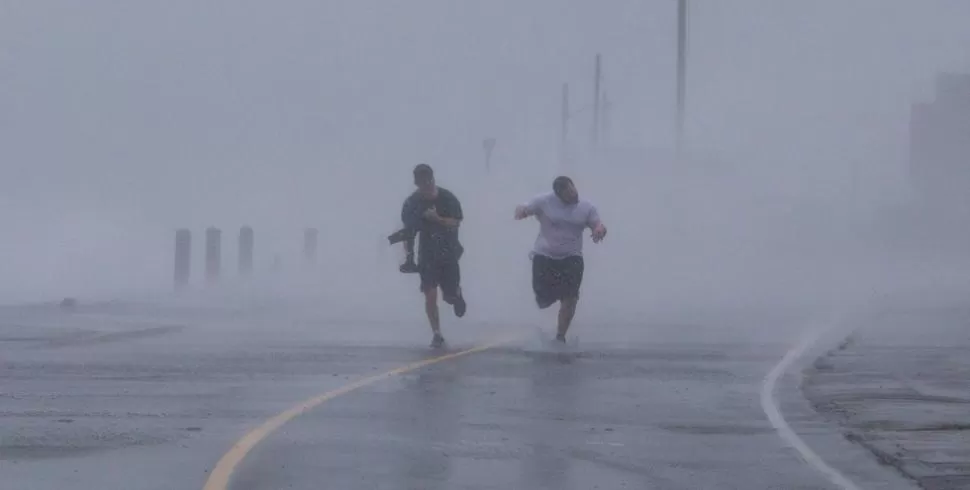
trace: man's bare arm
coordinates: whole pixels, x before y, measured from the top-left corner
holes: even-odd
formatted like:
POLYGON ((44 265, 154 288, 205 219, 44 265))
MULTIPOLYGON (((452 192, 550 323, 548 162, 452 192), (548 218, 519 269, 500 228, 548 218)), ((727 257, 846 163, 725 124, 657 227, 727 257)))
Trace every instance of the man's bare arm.
POLYGON ((543 196, 539 196, 531 199, 528 201, 516 207, 514 216, 516 220, 520 220, 539 215, 541 212, 543 196))
POLYGON ((598 243, 604 239, 606 235, 607 231, 605 225, 601 222, 597 223, 592 229, 592 238, 594 243, 598 243))
POLYGON ((525 205, 520 205, 516 207, 514 216, 516 220, 521 220, 529 217, 535 214, 529 210, 529 208, 525 205))
POLYGON ((432 208, 427 210, 424 214, 424 218, 430 221, 435 222, 444 226, 449 227, 459 227, 462 220, 459 218, 444 217, 439 214, 436 209, 432 208))
POLYGON ((441 224, 448 227, 459 227, 462 220, 460 219, 444 217, 439 217, 437 221, 441 224))
POLYGON ((600 218, 598 211, 595 206, 591 208, 590 213, 587 219, 587 225, 592 231, 592 237, 595 244, 603 240, 607 232, 606 228, 600 218))

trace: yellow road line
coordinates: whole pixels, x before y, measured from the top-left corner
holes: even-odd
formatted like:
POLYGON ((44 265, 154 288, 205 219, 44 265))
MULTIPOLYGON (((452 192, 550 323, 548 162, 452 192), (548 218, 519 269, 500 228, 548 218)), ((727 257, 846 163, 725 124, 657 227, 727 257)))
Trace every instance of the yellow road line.
POLYGON ((517 336, 510 336, 499 340, 461 351, 412 363, 383 373, 368 377, 304 401, 271 418, 239 439, 218 462, 204 485, 203 490, 227 490, 231 476, 240 463, 255 446, 280 427, 294 418, 320 405, 325 402, 363 387, 391 377, 413 371, 432 364, 479 352, 504 344, 512 340, 517 336))

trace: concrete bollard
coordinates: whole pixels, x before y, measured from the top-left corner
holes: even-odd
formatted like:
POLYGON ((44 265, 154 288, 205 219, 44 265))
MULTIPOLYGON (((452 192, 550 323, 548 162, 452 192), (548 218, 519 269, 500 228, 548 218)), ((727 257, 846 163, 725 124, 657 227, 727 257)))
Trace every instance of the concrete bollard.
POLYGON ((176 289, 183 289, 188 286, 190 277, 191 259, 191 231, 187 229, 180 229, 176 231, 175 246, 174 275, 174 281, 176 289))
POLYGON ((254 243, 254 231, 250 226, 245 226, 240 229, 238 241, 238 247, 239 251, 238 260, 238 264, 239 274, 245 278, 251 275, 253 267, 254 243))
POLYGON ((209 227, 206 231, 206 255, 205 259, 206 267, 206 280, 211 283, 219 281, 221 268, 221 230, 214 227, 209 227))
POLYGON ((316 262, 318 243, 318 237, 319 233, 317 228, 308 228, 304 230, 304 243, 303 250, 305 263, 312 264, 316 262))

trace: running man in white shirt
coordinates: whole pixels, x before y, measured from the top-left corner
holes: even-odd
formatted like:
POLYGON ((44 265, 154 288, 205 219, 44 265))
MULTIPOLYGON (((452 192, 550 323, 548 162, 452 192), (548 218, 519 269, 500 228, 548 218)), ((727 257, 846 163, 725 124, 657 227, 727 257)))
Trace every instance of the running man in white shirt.
POLYGON ((515 220, 521 220, 534 215, 540 223, 540 230, 532 252, 532 283, 538 308, 544 309, 559 301, 560 305, 558 320, 557 340, 563 343, 576 309, 584 271, 584 262, 582 254, 583 233, 586 228, 591 229, 593 242, 598 243, 606 236, 606 227, 601 221, 596 207, 587 201, 579 199, 578 191, 570 177, 560 176, 553 181, 553 192, 539 196, 515 209, 515 220))

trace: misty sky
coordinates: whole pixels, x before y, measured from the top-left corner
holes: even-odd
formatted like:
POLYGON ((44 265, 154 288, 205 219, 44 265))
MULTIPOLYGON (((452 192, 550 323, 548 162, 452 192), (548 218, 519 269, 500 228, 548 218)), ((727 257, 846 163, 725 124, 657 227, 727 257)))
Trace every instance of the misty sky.
MULTIPOLYGON (((393 1, 183 1, 154 2, 28 0, 0 2, 0 155, 3 171, 1 198, 9 224, 54 249, 43 233, 62 238, 69 227, 106 220, 121 228, 131 223, 166 235, 174 225, 273 221, 280 213, 295 215, 293 226, 332 205, 323 194, 352 200, 374 180, 400 180, 405 193, 409 168, 422 160, 459 176, 467 166, 480 165, 482 137, 498 137, 497 161, 504 165, 543 165, 556 158, 560 83, 571 83, 574 108, 589 104, 593 54, 604 53, 606 89, 614 102, 611 143, 626 147, 668 148, 671 140, 676 4, 673 0, 393 1), (39 229, 22 224, 36 220, 56 223, 59 229, 39 229)), ((929 96, 937 70, 970 70, 970 2, 959 0, 693 0, 688 124, 693 147, 730 165, 775 173, 781 185, 810 193, 844 179, 853 164, 876 181, 896 186, 904 170, 909 103, 929 96)), ((571 131, 578 141, 588 137, 588 115, 579 114, 571 131)))
MULTIPOLYGON (((33 192, 50 186, 70 195, 128 200, 157 190, 159 182, 196 189, 245 171, 278 179, 280 185, 311 167, 325 167, 334 159, 385 169, 396 163, 423 160, 449 162, 478 158, 481 137, 492 133, 508 144, 539 147, 530 158, 556 144, 559 83, 572 82, 577 106, 589 100, 591 57, 597 51, 605 53, 606 88, 616 102, 613 141, 629 145, 669 143, 674 1, 665 0, 452 2, 444 0, 356 2, 133 2, 5 1, 0 16, 0 93, 5 192, 33 192), (191 171, 198 186, 180 182, 191 171)), ((869 144, 894 146, 910 101, 927 93, 934 70, 970 67, 970 4, 961 1, 871 0, 836 1, 696 0, 692 8, 691 127, 698 145, 751 158, 762 141, 791 141, 792 154, 869 144)))

